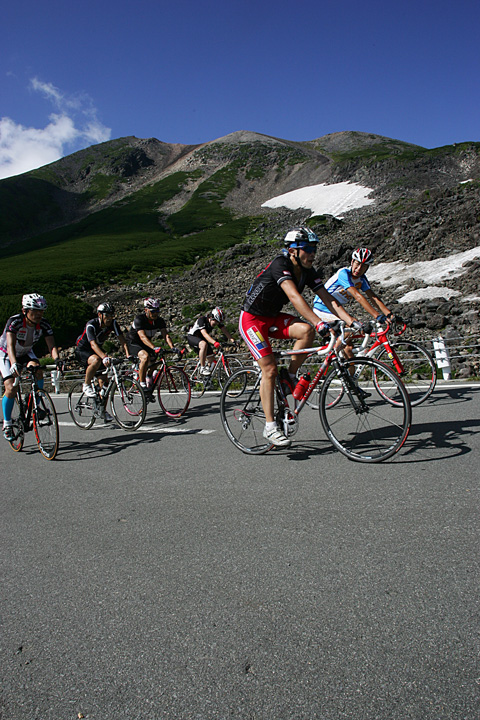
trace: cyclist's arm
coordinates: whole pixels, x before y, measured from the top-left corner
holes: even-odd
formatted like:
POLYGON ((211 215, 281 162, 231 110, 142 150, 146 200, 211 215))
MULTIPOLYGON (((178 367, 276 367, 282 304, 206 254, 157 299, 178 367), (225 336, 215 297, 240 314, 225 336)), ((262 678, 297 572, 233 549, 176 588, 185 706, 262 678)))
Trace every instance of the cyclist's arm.
POLYGON ((155 347, 151 341, 147 336, 144 330, 139 329, 137 332, 140 339, 142 343, 151 349, 155 349, 155 347))
POLYGON ((221 332, 225 335, 230 342, 234 343, 235 341, 235 339, 230 333, 225 326, 222 329, 221 327, 221 332))
POLYGON ((366 293, 369 299, 373 301, 377 306, 381 312, 387 316, 391 314, 390 310, 374 292, 374 291, 370 289, 366 291, 366 293))
POLYGON ((125 337, 123 333, 119 333, 117 337, 120 344, 123 348, 125 354, 127 358, 131 355, 130 354, 127 342, 125 337))
POLYGON ((171 350, 175 347, 166 329, 164 327, 160 330, 163 340, 165 340, 170 348, 171 350))
POLYGON ((7 332, 7 351, 8 355, 11 365, 15 365, 17 361, 15 348, 16 344, 16 334, 11 332, 7 332))
MULTIPOLYGON (((361 292, 354 287, 349 287, 347 291, 362 307, 362 308, 374 318, 376 318, 379 314, 379 310, 373 306, 361 292)), ((374 293, 370 290, 371 291, 366 291, 369 297, 369 298, 373 299, 374 293), (372 292, 372 295, 368 294, 372 292)), ((388 309, 381 303, 387 311, 385 315, 389 313, 388 309)))
MULTIPOLYGON (((354 322, 355 318, 352 317, 344 308, 323 286, 316 292, 322 302, 324 303, 331 313, 335 314, 349 326, 354 322)), ((310 320, 315 326, 320 318, 314 313, 313 314, 316 319, 315 321, 310 320)), ((282 283, 282 288, 283 286, 285 283, 282 283)))
POLYGON ((91 348, 94 354, 98 355, 101 359, 103 359, 107 357, 107 355, 98 344, 95 340, 91 340, 90 343, 91 348))
POLYGON ((54 361, 59 359, 59 354, 54 337, 53 335, 49 335, 45 337, 45 341, 49 352, 54 361))
POLYGON ((216 341, 203 327, 201 330, 201 332, 203 337, 206 341, 212 345, 214 345, 216 341))

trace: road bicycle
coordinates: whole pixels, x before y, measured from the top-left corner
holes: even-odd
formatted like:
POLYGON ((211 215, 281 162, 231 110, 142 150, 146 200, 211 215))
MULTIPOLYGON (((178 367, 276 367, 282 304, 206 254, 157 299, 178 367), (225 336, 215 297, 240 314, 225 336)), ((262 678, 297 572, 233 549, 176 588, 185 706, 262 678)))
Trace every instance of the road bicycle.
MULTIPOLYGON (((405 339, 390 341, 387 334, 391 331, 395 338, 405 333, 406 325, 401 319, 397 319, 384 326, 378 324, 374 325, 369 323, 365 333, 351 335, 350 340, 362 340, 362 344, 353 350, 357 357, 373 357, 393 368, 401 379, 409 395, 411 406, 416 407, 429 398, 435 389, 437 378, 437 369, 435 361, 429 351, 419 343, 405 339)), ((310 397, 309 403, 312 407, 319 408, 319 395, 318 391, 310 397)), ((386 393, 387 401, 394 402, 386 393)))
MULTIPOLYGON (((170 352, 177 354, 176 351, 168 351, 158 347, 155 362, 148 368, 147 381, 147 391, 146 395, 147 401, 155 402, 154 394, 156 390, 159 406, 167 416, 175 419, 181 417, 188 409, 191 398, 191 390, 189 378, 181 367, 167 364, 164 355, 170 352)), ((132 373, 134 377, 138 381, 138 369, 132 373)), ((184 354, 185 350, 181 350, 180 357, 184 354)))
POLYGON ((98 418, 105 420, 105 415, 108 403, 114 418, 123 429, 136 430, 141 426, 146 416, 146 401, 144 391, 140 385, 129 373, 131 369, 131 363, 127 366, 119 360, 112 358, 109 367, 101 373, 107 380, 101 387, 96 377, 94 384, 95 392, 95 397, 88 397, 83 390, 83 381, 76 382, 71 389, 68 396, 68 406, 71 417, 76 425, 85 430, 90 429, 98 418))
POLYGON ((236 356, 226 354, 223 346, 221 346, 214 358, 214 360, 210 367, 211 371, 209 375, 205 375, 201 374, 201 366, 199 360, 195 360, 192 366, 186 368, 191 388, 191 393, 194 398, 201 398, 206 390, 221 391, 227 381, 234 373, 243 368, 243 364, 236 356))
MULTIPOLYGON (((275 387, 275 420, 287 437, 294 435, 299 428, 299 415, 320 382, 319 410, 320 420, 327 437, 334 447, 351 460, 366 463, 381 462, 395 455, 405 443, 411 424, 411 406, 408 394, 397 374, 386 364, 371 358, 356 358, 347 362, 335 347, 337 336, 345 343, 345 326, 342 322, 333 334, 325 354, 325 348, 313 348, 275 352, 276 358, 286 358, 301 354, 324 353, 325 357, 301 398, 297 400, 287 394, 278 374, 275 387)), ((265 417, 260 398, 261 370, 257 367, 239 370, 225 383, 220 402, 221 419, 226 434, 234 445, 247 454, 265 453, 275 447, 263 437, 265 417)))
POLYGON ((12 413, 12 426, 14 434, 13 439, 9 441, 10 445, 15 452, 21 451, 24 444, 25 434, 33 429, 39 450, 43 457, 48 460, 52 460, 56 457, 59 446, 59 430, 57 416, 54 404, 49 394, 38 386, 34 369, 25 368, 26 381, 31 385, 23 395, 21 376, 17 377, 13 386, 18 388, 12 413))

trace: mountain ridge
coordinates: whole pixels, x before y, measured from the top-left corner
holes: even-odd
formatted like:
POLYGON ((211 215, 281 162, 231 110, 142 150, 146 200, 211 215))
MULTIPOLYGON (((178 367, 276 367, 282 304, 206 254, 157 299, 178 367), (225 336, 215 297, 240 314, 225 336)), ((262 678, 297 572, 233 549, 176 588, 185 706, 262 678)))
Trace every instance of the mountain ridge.
MULTIPOLYGON (((480 246, 480 143, 471 142, 429 149, 371 133, 344 131, 305 141, 291 141, 242 129, 202 144, 184 145, 128 136, 87 148, 37 170, 0 181, 0 279, 4 294, 20 293, 27 284, 46 293, 71 294, 94 304, 100 295, 109 294, 125 306, 125 323, 139 296, 158 292, 165 304, 167 318, 181 333, 185 320, 181 307, 197 294, 205 302, 225 304, 230 313, 236 312, 249 279, 269 260, 291 224, 309 223, 321 238, 325 276, 347 260, 351 247, 363 243, 373 248, 379 261, 389 262, 397 257, 425 261, 480 246), (303 187, 355 182, 371 190, 372 205, 347 212, 341 221, 327 215, 312 218, 309 209, 262 208, 264 201, 303 187)), ((440 314, 428 299, 406 309, 419 327, 434 330, 446 327, 450 311, 458 318, 458 326, 473 332, 478 325, 460 297, 446 303, 440 314)), ((472 263, 464 280, 478 296, 478 264, 472 263)), ((409 284, 410 291, 423 286, 419 278, 409 284)), ((393 303, 395 288, 385 291, 393 303)), ((452 276, 450 289, 459 285, 452 276)))

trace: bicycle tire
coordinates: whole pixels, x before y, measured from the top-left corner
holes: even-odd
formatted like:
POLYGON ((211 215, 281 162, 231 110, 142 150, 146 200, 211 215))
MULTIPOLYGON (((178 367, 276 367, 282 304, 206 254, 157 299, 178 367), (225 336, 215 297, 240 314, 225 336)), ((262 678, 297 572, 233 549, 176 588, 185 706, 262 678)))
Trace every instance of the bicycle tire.
POLYGON ((14 452, 20 452, 24 446, 25 434, 24 425, 20 410, 20 405, 17 397, 16 396, 11 417, 12 422, 12 426, 14 433, 14 439, 9 441, 10 446, 14 452))
POLYGON ((266 453, 274 446, 263 438, 263 432, 265 425, 265 416, 260 399, 259 387, 260 383, 260 371, 254 368, 243 368, 232 375, 227 381, 223 389, 220 401, 220 412, 222 424, 227 436, 234 445, 244 453, 253 455, 266 453))
POLYGON ((187 375, 181 368, 173 366, 166 366, 158 384, 157 391, 159 405, 168 417, 175 418, 181 417, 187 410, 189 406, 191 396, 190 383, 187 375))
POLYGON ((200 367, 198 360, 195 366, 191 373, 187 375, 189 380, 191 391, 191 397, 197 399, 201 398, 205 392, 205 381, 201 377, 199 373, 200 367))
POLYGON ((243 368, 243 364, 237 357, 224 355, 223 362, 219 361, 217 375, 220 388, 222 390, 229 377, 243 368))
MULTIPOLYGON (((411 340, 400 340, 390 344, 404 369, 400 377, 409 395, 411 406, 416 407, 429 398, 435 389, 437 378, 437 367, 432 355, 421 345, 411 340)), ((382 347, 376 356, 378 360, 385 363, 394 369, 393 360, 389 356, 386 348, 382 347)), ((378 392, 383 392, 379 386, 378 392)))
POLYGON ((384 461, 396 454, 404 444, 409 433, 411 422, 411 406, 408 394, 397 374, 387 365, 371 358, 354 358, 328 374, 324 382, 320 399, 320 419, 326 435, 334 447, 351 460, 366 463, 376 463, 384 461), (349 385, 350 390, 343 393, 341 399, 334 404, 330 403, 330 394, 338 395, 338 387, 332 383, 338 378, 349 385), (359 391, 351 388, 351 377, 347 370, 352 367, 358 378, 360 392, 368 396, 360 398, 359 391), (381 380, 385 393, 397 401, 393 404, 376 391, 375 374, 381 380))
POLYGON ((40 452, 45 459, 52 460, 56 457, 59 447, 59 431, 57 415, 53 401, 50 395, 44 389, 38 389, 36 393, 36 406, 33 407, 33 426, 38 447, 40 452))
POLYGON ((90 429, 96 421, 97 401, 95 397, 87 397, 83 390, 83 381, 79 381, 73 385, 68 395, 68 408, 73 421, 80 428, 86 430, 90 429))
POLYGON ((139 428, 145 420, 147 409, 147 405, 144 392, 139 382, 134 379, 129 375, 119 376, 119 384, 113 383, 109 395, 109 401, 113 417, 122 428, 128 430, 135 430, 139 428))

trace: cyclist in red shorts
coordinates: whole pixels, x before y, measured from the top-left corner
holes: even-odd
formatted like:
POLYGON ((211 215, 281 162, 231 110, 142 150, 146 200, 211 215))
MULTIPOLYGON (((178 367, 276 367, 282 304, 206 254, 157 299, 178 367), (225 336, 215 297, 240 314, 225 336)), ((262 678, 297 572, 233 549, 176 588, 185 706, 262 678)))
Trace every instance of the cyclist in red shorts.
MULTIPOLYGON (((314 330, 325 333, 325 324, 316 315, 301 295, 306 286, 310 287, 322 300, 332 312, 348 324, 361 329, 362 325, 349 315, 335 299, 327 292, 317 271, 313 267, 314 257, 319 241, 315 233, 305 227, 291 229, 285 236, 285 251, 276 257, 256 278, 246 294, 239 322, 240 332, 262 372, 260 395, 266 418, 266 424, 263 434, 265 438, 278 447, 287 447, 292 443, 276 425, 274 414, 274 390, 276 377, 278 373, 277 363, 268 338, 295 340, 294 350, 310 347, 314 340, 314 330), (287 302, 291 302, 294 308, 304 319, 280 311, 287 302)), ((289 371, 290 378, 292 383, 305 356, 292 356, 289 371)))

